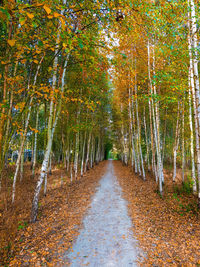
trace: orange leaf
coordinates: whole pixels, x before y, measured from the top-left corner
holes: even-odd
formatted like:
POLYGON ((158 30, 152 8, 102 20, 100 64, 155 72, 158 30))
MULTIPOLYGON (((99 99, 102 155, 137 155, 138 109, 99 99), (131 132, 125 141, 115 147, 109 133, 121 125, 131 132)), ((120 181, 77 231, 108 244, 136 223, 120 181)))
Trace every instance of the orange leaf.
POLYGON ((30 13, 26 13, 28 17, 28 18, 33 19, 34 17, 34 15, 30 13))
POLYGON ((15 45, 16 40, 12 39, 14 40, 7 40, 8 44, 12 47, 15 45))
POLYGON ((59 17, 61 15, 59 13, 55 12, 53 13, 55 14, 53 14, 55 18, 59 17))
POLYGON ((51 10, 48 6, 44 5, 43 7, 48 15, 51 13, 51 10))

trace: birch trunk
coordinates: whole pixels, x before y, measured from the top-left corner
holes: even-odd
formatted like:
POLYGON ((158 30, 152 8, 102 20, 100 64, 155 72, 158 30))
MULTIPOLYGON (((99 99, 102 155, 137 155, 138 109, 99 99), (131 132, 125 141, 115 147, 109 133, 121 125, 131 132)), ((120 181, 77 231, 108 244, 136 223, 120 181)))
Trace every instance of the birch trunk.
POLYGON ((136 111, 137 127, 138 143, 139 151, 140 159, 138 160, 141 160, 142 175, 144 180, 146 179, 145 174, 143 159, 141 144, 141 140, 140 123, 138 111, 138 107, 137 92, 137 81, 136 64, 136 60, 135 62, 135 87, 136 101, 135 99, 136 107, 136 111))
MULTIPOLYGON (((152 104, 153 99, 149 97, 149 113, 150 123, 151 141, 152 159, 152 170, 155 176, 156 182, 158 182, 158 176, 156 162, 155 157, 154 140, 153 126, 152 117, 153 116, 152 112, 153 102, 152 104)), ((148 76, 149 84, 150 94, 151 96, 153 91, 152 87, 151 70, 151 65, 150 58, 151 60, 150 49, 150 44, 148 39, 147 49, 148 55, 148 76)))
POLYGON ((81 168, 81 178, 83 176, 84 168, 85 153, 86 139, 86 132, 85 130, 83 144, 82 153, 81 168))
MULTIPOLYGON (((2 159, 3 161, 8 150, 9 144, 9 134, 11 122, 12 111, 13 105, 14 86, 13 84, 11 87, 10 99, 9 110, 7 116, 6 128, 4 141, 3 148, 2 159)), ((13 74, 14 78, 16 76, 18 64, 18 60, 15 65, 14 71, 13 74)), ((1 167, 3 168, 3 164, 2 162, 2 166, 0 166, 0 191, 1 189, 1 167)))
POLYGON ((68 147, 66 151, 66 167, 67 173, 69 171, 70 159, 70 148, 69 144, 67 145, 68 147))
MULTIPOLYGON (((58 118, 60 114, 62 101, 62 96, 64 89, 65 82, 64 82, 66 70, 69 54, 68 55, 64 64, 64 69, 62 74, 61 95, 58 106, 57 112, 54 123, 53 122, 53 108, 54 104, 53 93, 51 98, 49 115, 48 126, 48 134, 47 138, 48 138, 47 142, 46 151, 45 149, 44 159, 42 163, 42 167, 40 172, 40 176, 36 186, 35 192, 32 204, 31 217, 31 222, 35 222, 37 218, 38 208, 39 196, 41 189, 43 181, 47 172, 49 157, 51 152, 52 144, 54 133, 57 123, 58 118)), ((54 92, 56 85, 57 73, 58 55, 58 48, 59 36, 57 37, 56 46, 55 57, 53 67, 53 83, 52 87, 54 92)), ((66 0, 64 0, 64 4, 66 4, 66 0)))
MULTIPOLYGON (((14 203, 15 197, 16 182, 19 170, 21 158, 24 147, 24 143, 25 141, 28 128, 29 122, 30 117, 32 108, 33 96, 31 96, 29 104, 28 112, 25 124, 24 132, 22 138, 19 152, 16 164, 16 168, 13 180, 12 195, 12 203, 14 203)), ((41 64, 43 60, 44 56, 41 59, 41 60, 38 65, 36 73, 34 79, 33 86, 35 86, 37 81, 37 79, 41 65, 41 64)))
POLYGON ((175 138, 174 148, 173 150, 174 154, 173 152, 174 156, 174 161, 173 176, 173 182, 175 182, 176 174, 176 162, 177 152, 179 144, 179 112, 180 114, 179 109, 179 101, 178 104, 177 119, 176 127, 175 138))
MULTIPOLYGON (((157 165, 159 180, 159 189, 161 196, 163 190, 162 185, 164 182, 164 178, 162 162, 161 151, 161 145, 160 128, 160 122, 159 107, 159 103, 156 99, 155 104, 155 121, 156 125, 155 129, 157 140, 157 165)), ((155 64, 155 55, 154 44, 153 47, 153 67, 152 65, 153 71, 153 76, 156 77, 155 64)), ((154 81, 153 88, 154 95, 157 95, 156 86, 154 81)))
POLYGON ((76 133, 75 148, 74 164, 74 176, 76 180, 77 178, 78 168, 79 152, 79 129, 77 133, 76 133))
POLYGON ((90 160, 90 168, 93 168, 93 152, 94 148, 93 139, 93 135, 91 138, 91 147, 90 160))
MULTIPOLYGON (((198 41, 197 34, 198 30, 197 27, 196 12, 195 8, 196 9, 194 0, 190 0, 189 3, 190 10, 191 14, 191 34, 192 38, 191 39, 192 43, 191 47, 194 51, 193 66, 194 80, 195 88, 195 92, 196 102, 194 107, 196 110, 196 114, 198 122, 198 138, 199 140, 200 130, 200 92, 199 81, 198 62, 199 61, 198 54, 198 41)), ((200 148, 198 148, 197 153, 197 158, 198 178, 198 186, 199 184, 198 192, 199 208, 200 206, 200 173, 199 175, 200 167, 200 148)))
POLYGON ((191 90, 191 85, 190 80, 191 72, 189 68, 189 116, 190 132, 190 146, 191 158, 192 172, 193 188, 193 192, 195 193, 197 192, 196 175, 194 153, 194 139, 193 128, 192 111, 192 107, 191 90))
POLYGON ((92 139, 90 140, 92 140, 91 151, 91 158, 90 161, 91 159, 90 166, 92 169, 94 167, 95 153, 95 137, 96 136, 92 135, 92 139))
POLYGON ((45 174, 44 187, 44 196, 46 196, 47 190, 47 173, 45 174))
POLYGON ((183 101, 182 108, 182 182, 184 182, 184 180, 185 172, 184 174, 185 168, 185 147, 184 132, 185 123, 184 112, 184 103, 183 101))
MULTIPOLYGON (((200 181, 200 152, 199 137, 199 133, 198 120, 197 116, 198 112, 196 104, 196 96, 195 91, 194 74, 193 65, 192 46, 192 36, 190 23, 191 17, 190 11, 188 11, 188 41, 189 57, 190 61, 189 74, 189 85, 191 89, 192 94, 193 110, 194 114, 195 130, 196 151, 197 157, 197 173, 198 181, 200 181)), ((193 182, 193 191, 196 192, 197 190, 196 176, 195 178, 193 174, 194 179, 193 182)), ((190 0, 188 0, 188 7, 190 10, 190 0)))
POLYGON ((132 126, 133 124, 132 131, 133 131, 132 138, 132 142, 133 154, 135 161, 135 173, 139 172, 138 171, 138 165, 136 153, 135 142, 136 133, 135 126, 135 110, 133 98, 133 88, 131 85, 131 106, 132 122, 132 126))
POLYGON ((144 115, 143 113, 144 119, 144 125, 145 133, 146 145, 147 159, 148 171, 150 171, 150 166, 149 155, 149 151, 148 136, 147 129, 146 120, 145 107, 144 110, 144 115))
MULTIPOLYGON (((6 120, 5 112, 6 110, 4 104, 2 109, 1 107, 0 110, 0 175, 1 173, 3 168, 4 162, 3 148, 4 138, 4 128, 5 118, 6 120)), ((9 73, 9 65, 7 64, 5 65, 4 76, 3 89, 1 93, 3 98, 2 100, 4 100, 1 102, 5 104, 7 100, 7 92, 9 73)), ((12 18, 11 18, 8 25, 8 40, 11 39, 12 35, 12 31, 13 25, 12 18)), ((8 63, 10 60, 10 49, 8 45, 5 52, 5 55, 8 60, 8 63)))
POLYGON ((87 153, 86 157, 85 166, 84 172, 86 172, 86 171, 89 167, 89 162, 90 150, 91 136, 91 130, 89 133, 87 147, 87 153))
POLYGON ((33 162, 32 173, 32 177, 36 176, 35 175, 35 170, 37 159, 37 140, 38 130, 38 126, 39 110, 39 106, 37 107, 36 116, 36 127, 35 125, 36 130, 34 138, 34 147, 33 152, 34 150, 33 157, 33 162))
POLYGON ((23 149, 21 157, 21 161, 20 172, 20 183, 23 179, 23 175, 24 167, 24 149, 23 149))
POLYGON ((22 138, 20 148, 18 155, 17 161, 16 164, 16 168, 13 181, 12 194, 12 203, 14 203, 15 197, 16 182, 18 173, 19 172, 21 157, 23 152, 24 146, 24 144, 28 128, 29 122, 30 117, 33 98, 32 96, 31 99, 29 103, 29 105, 28 114, 26 119, 24 132, 22 138))
POLYGON ((134 136, 133 133, 133 112, 132 114, 133 110, 133 93, 131 89, 130 88, 129 86, 129 122, 130 134, 130 138, 131 154, 131 162, 132 170, 134 166, 135 170, 135 173, 137 173, 137 162, 135 152, 134 136))

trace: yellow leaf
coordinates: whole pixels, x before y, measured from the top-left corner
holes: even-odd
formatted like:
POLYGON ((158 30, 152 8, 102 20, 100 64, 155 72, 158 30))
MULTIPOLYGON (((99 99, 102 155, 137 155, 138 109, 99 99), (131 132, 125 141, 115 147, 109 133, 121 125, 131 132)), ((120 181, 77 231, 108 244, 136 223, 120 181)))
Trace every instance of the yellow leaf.
POLYGON ((44 5, 43 7, 48 15, 51 13, 51 10, 48 6, 44 5))
POLYGON ((34 63, 38 64, 39 63, 38 60, 33 60, 34 63))
POLYGON ((65 27, 65 22, 63 18, 60 18, 61 23, 63 28, 65 27))
POLYGON ((12 47, 15 45, 16 40, 12 39, 14 40, 7 40, 8 44, 12 47))
POLYGON ((22 20, 20 24, 23 26, 25 24, 26 20, 23 20, 23 22, 22 20))
POLYGON ((26 13, 28 17, 28 18, 33 19, 34 17, 34 15, 30 13, 26 13))

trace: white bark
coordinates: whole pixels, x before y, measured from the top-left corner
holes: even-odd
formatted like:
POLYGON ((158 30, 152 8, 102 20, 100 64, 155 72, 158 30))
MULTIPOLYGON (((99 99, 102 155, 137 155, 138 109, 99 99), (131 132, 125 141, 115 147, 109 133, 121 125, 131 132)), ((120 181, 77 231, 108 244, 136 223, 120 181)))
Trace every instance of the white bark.
POLYGON ((194 139, 193 128, 192 111, 192 103, 191 94, 191 90, 190 75, 191 71, 189 69, 189 116, 190 132, 190 146, 191 158, 192 172, 193 188, 193 192, 195 193, 197 192, 196 175, 195 161, 194 156, 194 139))
POLYGON ((138 143, 139 153, 140 159, 138 160, 141 160, 142 175, 144 180, 146 179, 145 174, 143 159, 141 144, 141 138, 140 123, 138 111, 138 107, 137 92, 137 80, 136 65, 136 61, 135 64, 135 87, 136 101, 135 99, 136 107, 136 113, 137 123, 137 127, 138 143))
POLYGON ((77 178, 78 168, 79 152, 79 129, 76 133, 75 145, 75 149, 74 162, 74 174, 76 180, 77 178))
POLYGON ((47 189, 47 173, 45 174, 44 187, 44 194, 46 197, 47 189))
MULTIPOLYGON (((190 68, 189 72, 190 78, 190 84, 192 93, 193 107, 194 115, 195 129, 195 133, 197 161, 197 173, 199 188, 199 194, 198 196, 200 200, 200 151, 199 136, 200 132, 199 123, 198 117, 199 119, 200 115, 198 108, 199 107, 199 102, 197 96, 199 96, 199 84, 198 79, 199 81, 198 70, 197 53, 197 49, 195 52, 195 63, 193 60, 192 52, 192 48, 197 48, 197 38, 196 25, 195 10, 194 1, 190 0, 188 0, 188 7, 190 10, 190 4, 192 5, 191 8, 191 13, 189 10, 188 15, 188 32, 189 30, 188 38, 188 44, 190 63, 190 68), (196 91, 195 93, 195 85, 197 86, 196 91), (195 66, 195 73, 194 72, 194 64, 195 66), (193 75, 196 74, 196 79, 193 75), (194 41, 193 42, 192 35, 194 39, 194 41), (190 20, 191 22, 191 27, 190 24, 190 20)), ((195 190, 195 187, 196 181, 193 185, 193 189, 195 190)))
POLYGON ((184 132, 185 123, 184 110, 184 102, 182 105, 182 182, 184 182, 184 178, 185 174, 184 175, 185 167, 185 147, 184 132))
MULTIPOLYGON (((198 137, 199 139, 200 129, 200 90, 199 81, 198 62, 199 61, 198 54, 198 43, 197 30, 196 12, 195 8, 196 9, 194 0, 190 0, 191 16, 191 34, 193 38, 192 41, 192 47, 194 50, 193 66, 194 76, 195 88, 196 104, 195 108, 197 109, 198 129, 198 137)), ((198 182, 199 186, 198 191, 199 205, 200 207, 200 178, 198 175, 198 182)), ((200 151, 197 151, 197 165, 200 165, 200 151)))
MULTIPOLYGON (((156 145, 157 143, 157 165, 159 180, 159 190, 162 196, 162 183, 164 183, 164 178, 162 162, 161 150, 161 146, 160 129, 160 124, 159 107, 159 103, 157 100, 155 103, 155 131, 157 140, 156 145)), ((154 78, 156 76, 155 65, 155 53, 154 44, 153 46, 153 67, 152 65, 153 70, 153 74, 154 78)), ((153 88, 154 95, 157 95, 155 82, 154 81, 153 88)), ((154 112, 154 109, 153 110, 154 112)))
POLYGON ((145 108, 144 109, 144 116, 143 114, 144 118, 144 126, 145 132, 146 146, 146 155, 147 159, 148 171, 150 171, 150 166, 149 155, 149 151, 148 136, 146 123, 146 119, 145 108))
POLYGON ((173 153, 174 151, 174 158, 173 165, 174 163, 173 167, 174 165, 173 172, 173 182, 175 182, 176 174, 176 164, 177 152, 179 144, 179 127, 180 129, 179 124, 179 113, 180 115, 179 108, 179 101, 178 104, 177 119, 176 127, 175 138, 173 153))
POLYGON ((95 147, 94 146, 94 138, 92 135, 91 140, 91 147, 90 160, 90 168, 93 168, 93 156, 95 147))
MULTIPOLYGON (((23 136, 22 138, 20 147, 16 164, 16 168, 13 181, 12 196, 12 203, 14 203, 15 197, 16 182, 18 173, 19 171, 20 163, 25 141, 28 128, 31 112, 32 108, 33 96, 31 96, 29 103, 29 105, 27 117, 25 122, 25 126, 23 136)), ((37 81, 37 79, 41 65, 41 64, 43 60, 44 56, 43 56, 40 61, 38 65, 36 73, 34 79, 33 86, 35 86, 37 81)))
POLYGON ((133 124, 133 118, 134 120, 133 114, 134 110, 133 112, 134 105, 133 107, 133 95, 132 88, 131 90, 129 85, 129 122, 130 134, 130 138, 131 154, 131 165, 133 170, 133 165, 135 169, 135 173, 137 173, 137 161, 135 153, 135 145, 134 141, 133 124))
MULTIPOLYGON (((41 189, 43 181, 47 172, 49 158, 51 151, 54 133, 57 123, 58 118, 60 114, 62 101, 62 96, 64 89, 65 82, 64 81, 68 59, 69 55, 68 55, 66 59, 64 64, 64 68, 62 76, 61 92, 61 96, 59 102, 57 112, 54 122, 52 126, 53 118, 53 105, 54 107, 53 99, 53 95, 52 97, 50 105, 49 119, 48 122, 48 137, 46 149, 44 156, 44 159, 42 163, 42 167, 40 172, 40 176, 36 186, 33 202, 32 204, 31 219, 32 222, 35 222, 37 218, 38 208, 39 196, 41 189)), ((58 48, 56 48, 55 55, 56 55, 54 60, 53 69, 54 69, 53 74, 53 83, 52 87, 54 92, 56 85, 57 68, 58 60, 57 52, 58 54, 58 48)), ((57 43, 58 45, 59 38, 57 38, 57 43)), ((64 0, 64 1, 66 5, 66 0, 64 0)))
MULTIPOLYGON (((153 101, 152 97, 150 98, 149 99, 149 113, 150 123, 151 141, 152 159, 152 170, 155 176, 156 182, 158 182, 158 176, 155 157, 154 141, 153 124, 152 119, 153 115, 152 113, 153 105, 152 101, 153 101)), ((149 83, 150 95, 152 95, 153 91, 152 87, 151 70, 151 65, 150 58, 151 60, 150 49, 150 44, 148 39, 147 49, 148 55, 148 77, 149 83)))
POLYGON ((81 166, 81 178, 83 175, 84 169, 84 165, 85 153, 86 139, 86 131, 85 131, 83 139, 82 155, 81 166))
POLYGON ((87 145, 87 152, 85 164, 84 172, 86 172, 87 168, 89 168, 89 161, 90 151, 91 137, 91 131, 89 131, 89 133, 87 145))
POLYGON ((34 143, 33 156, 33 160, 32 173, 33 178, 35 175, 35 170, 37 159, 37 139, 38 131, 37 133, 38 129, 38 125, 39 111, 39 106, 37 106, 36 117, 36 124, 35 128, 36 130, 34 138, 34 143))

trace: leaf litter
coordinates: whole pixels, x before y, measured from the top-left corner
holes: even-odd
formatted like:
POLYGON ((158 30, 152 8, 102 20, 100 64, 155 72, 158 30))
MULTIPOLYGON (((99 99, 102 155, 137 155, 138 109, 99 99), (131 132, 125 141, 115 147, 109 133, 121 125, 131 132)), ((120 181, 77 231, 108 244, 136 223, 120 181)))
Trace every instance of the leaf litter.
MULTIPOLYGON (((40 200, 39 217, 35 224, 28 224, 27 226, 20 229, 15 234, 15 238, 12 242, 12 247, 9 260, 4 258, 4 264, 9 263, 9 266, 56 266, 62 264, 60 255, 71 247, 74 239, 75 239, 79 233, 79 229, 81 226, 83 217, 90 204, 90 200, 96 189, 99 180, 104 173, 106 166, 106 162, 102 162, 89 171, 81 178, 71 183, 69 178, 67 176, 63 176, 63 181, 61 186, 61 171, 63 175, 63 170, 58 169, 53 171, 53 173, 49 180, 47 196, 42 195, 40 200)), ((30 209, 26 215, 28 219, 30 215, 30 209)))
POLYGON ((200 229, 199 216, 200 214, 196 206, 196 199, 194 195, 183 194, 177 195, 176 189, 178 185, 174 186, 170 175, 165 170, 165 193, 162 199, 157 190, 157 186, 150 173, 149 173, 146 181, 143 181, 142 178, 134 174, 130 168, 122 165, 121 162, 114 162, 116 172, 125 197, 129 203, 129 213, 133 222, 133 232, 139 241, 141 248, 145 251, 147 256, 141 264, 141 266, 200 266, 200 229))

